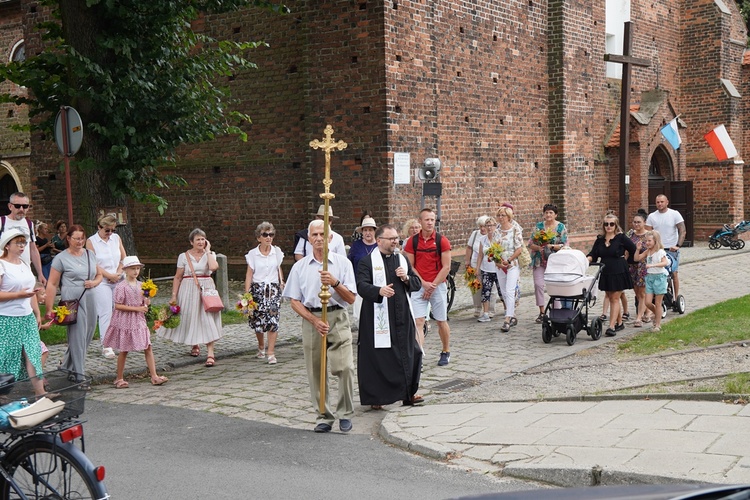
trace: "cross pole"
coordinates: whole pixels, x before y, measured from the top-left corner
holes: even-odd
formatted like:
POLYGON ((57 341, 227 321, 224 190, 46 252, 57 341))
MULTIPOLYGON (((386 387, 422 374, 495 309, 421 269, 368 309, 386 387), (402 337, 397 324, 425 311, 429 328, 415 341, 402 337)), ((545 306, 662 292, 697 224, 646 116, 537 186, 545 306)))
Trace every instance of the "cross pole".
POLYGON ((628 21, 624 23, 623 55, 605 54, 604 61, 622 64, 622 82, 620 116, 619 174, 619 221, 621 225, 625 225, 626 207, 626 185, 625 181, 629 166, 629 128, 631 73, 631 66, 644 67, 650 67, 650 61, 646 59, 635 58, 630 55, 632 50, 631 31, 632 22, 628 21))
MULTIPOLYGON (((329 214, 330 200, 336 197, 330 190, 332 182, 330 175, 330 165, 331 151, 337 150, 341 151, 347 147, 347 143, 340 141, 336 142, 332 137, 333 133, 332 125, 328 124, 324 130, 325 138, 321 141, 316 139, 310 142, 309 146, 313 149, 322 149, 325 153, 325 175, 323 183, 326 192, 319 194, 324 200, 324 240, 323 263, 323 271, 328 271, 329 229, 329 214)), ((325 414, 327 367, 327 334, 324 334, 321 339, 320 397, 319 402, 319 410, 320 414, 325 414)), ((322 309, 321 320, 327 324, 327 305, 331 296, 328 285, 321 284, 321 290, 319 294, 321 301, 322 309)))

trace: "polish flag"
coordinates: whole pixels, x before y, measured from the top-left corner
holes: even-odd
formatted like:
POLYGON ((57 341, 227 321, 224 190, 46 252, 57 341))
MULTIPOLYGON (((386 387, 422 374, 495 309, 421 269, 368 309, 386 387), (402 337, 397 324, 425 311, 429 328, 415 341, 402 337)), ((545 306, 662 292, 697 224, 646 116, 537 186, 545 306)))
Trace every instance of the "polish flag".
POLYGON ((718 126, 710 132, 705 135, 704 137, 712 149, 719 161, 722 161, 737 156, 737 151, 723 124, 718 126))

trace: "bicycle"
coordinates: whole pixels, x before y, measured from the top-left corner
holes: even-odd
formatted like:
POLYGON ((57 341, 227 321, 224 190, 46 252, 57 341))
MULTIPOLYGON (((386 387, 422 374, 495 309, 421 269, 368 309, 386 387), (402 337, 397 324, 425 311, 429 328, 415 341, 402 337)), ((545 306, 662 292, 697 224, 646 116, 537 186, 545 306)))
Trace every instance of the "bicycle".
MULTIPOLYGON (((446 276, 447 294, 447 312, 450 312, 450 310, 454 301, 456 290, 455 277, 461 265, 460 261, 455 261, 451 260, 451 268, 447 277, 446 276)), ((428 323, 426 320, 423 328, 423 332, 426 337, 429 329, 428 323)), ((430 310, 429 319, 434 320, 434 318, 430 310)))
MULTIPOLYGON (((4 426, 0 431, 0 499, 77 499, 105 500, 110 498, 104 484, 105 470, 103 466, 94 466, 85 454, 83 426, 84 421, 77 419, 83 412, 85 396, 84 384, 90 384, 90 380, 63 369, 42 374, 47 392, 45 396, 54 401, 63 401, 65 405, 61 412, 27 429, 18 429, 4 426), (80 447, 75 444, 80 438, 80 447)), ((5 405, 26 398, 30 401, 37 399, 33 391, 30 378, 0 386, 0 404, 5 405)), ((10 414, 0 408, 1 417, 8 419, 10 414)))

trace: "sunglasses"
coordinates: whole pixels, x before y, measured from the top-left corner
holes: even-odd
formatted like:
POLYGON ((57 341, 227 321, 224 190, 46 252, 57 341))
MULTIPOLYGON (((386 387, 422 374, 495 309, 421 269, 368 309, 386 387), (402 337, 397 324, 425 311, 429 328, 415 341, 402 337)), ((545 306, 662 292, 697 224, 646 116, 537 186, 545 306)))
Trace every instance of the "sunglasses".
POLYGON ((114 229, 106 228, 108 229, 101 228, 103 229, 105 234, 110 234, 115 232, 115 230, 114 229))
POLYGON ((615 227, 616 225, 616 223, 614 222, 604 222, 603 225, 605 227, 615 227))
POLYGON ((260 234, 262 235, 261 236, 265 238, 266 237, 274 237, 275 235, 275 233, 272 233, 264 232, 260 234))
POLYGON ((12 206, 17 209, 29 209, 33 206, 32 205, 28 204, 19 204, 13 203, 12 206))

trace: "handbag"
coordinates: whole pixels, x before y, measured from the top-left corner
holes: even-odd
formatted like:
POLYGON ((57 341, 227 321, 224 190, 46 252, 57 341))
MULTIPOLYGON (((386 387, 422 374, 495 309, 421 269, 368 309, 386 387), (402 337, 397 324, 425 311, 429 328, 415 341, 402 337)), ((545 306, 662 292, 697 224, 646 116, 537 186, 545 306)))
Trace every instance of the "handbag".
POLYGON ((528 267, 531 263, 531 257, 527 246, 522 244, 521 251, 518 257, 518 262, 520 267, 528 267))
POLYGON ((38 401, 15 411, 11 411, 8 417, 11 427, 17 430, 24 430, 35 426, 51 418, 61 412, 65 405, 65 401, 56 401, 54 402, 46 397, 41 397, 38 401))
POLYGON ((224 306, 217 290, 213 289, 205 289, 201 287, 197 279, 189 253, 188 255, 186 251, 186 256, 191 273, 196 285, 200 290, 203 307, 206 312, 213 313, 224 311, 224 306))
MULTIPOLYGON (((85 287, 78 299, 64 300, 59 300, 58 307, 65 306, 70 313, 61 320, 56 324, 66 326, 75 325, 77 321, 77 314, 81 299, 87 290, 85 287)), ((88 249, 86 249, 87 263, 87 277, 90 277, 90 261, 88 257, 88 249)))

